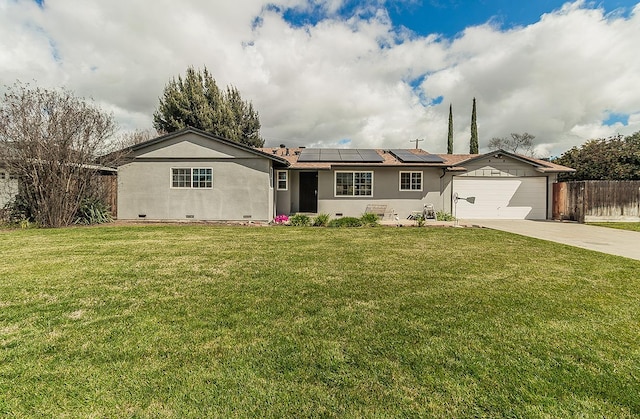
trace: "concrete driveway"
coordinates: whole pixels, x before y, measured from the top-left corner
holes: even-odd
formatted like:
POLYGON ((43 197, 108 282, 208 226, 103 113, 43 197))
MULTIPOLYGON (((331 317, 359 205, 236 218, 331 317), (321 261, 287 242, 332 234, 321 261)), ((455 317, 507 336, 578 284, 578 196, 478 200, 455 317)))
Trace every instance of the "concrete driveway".
POLYGON ((640 232, 629 231, 593 226, 570 222, 521 220, 466 220, 460 222, 469 225, 478 225, 484 227, 555 242, 624 257, 640 260, 640 232))

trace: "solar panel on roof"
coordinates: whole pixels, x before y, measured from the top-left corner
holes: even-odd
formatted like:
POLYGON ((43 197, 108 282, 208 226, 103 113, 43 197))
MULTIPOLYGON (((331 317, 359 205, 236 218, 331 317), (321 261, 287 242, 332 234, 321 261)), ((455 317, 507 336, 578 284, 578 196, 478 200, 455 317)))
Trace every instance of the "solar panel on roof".
POLYGON ((320 155, 319 150, 307 149, 303 149, 300 154, 298 158, 298 162, 318 162, 320 157, 320 155))
POLYGON ((431 163, 443 163, 444 161, 445 160, 440 157, 436 155, 428 154, 426 155, 421 155, 421 157, 423 160, 423 161, 431 163))
POLYGON ((415 154, 408 150, 404 149, 395 149, 388 151, 393 155, 399 160, 405 163, 442 163, 445 161, 438 156, 430 154, 415 154))
POLYGON ((303 149, 298 158, 298 162, 370 162, 372 163, 383 162, 384 160, 375 150, 371 149, 303 149))
POLYGON ((371 149, 358 149, 358 151, 364 162, 383 162, 384 160, 375 150, 371 149))

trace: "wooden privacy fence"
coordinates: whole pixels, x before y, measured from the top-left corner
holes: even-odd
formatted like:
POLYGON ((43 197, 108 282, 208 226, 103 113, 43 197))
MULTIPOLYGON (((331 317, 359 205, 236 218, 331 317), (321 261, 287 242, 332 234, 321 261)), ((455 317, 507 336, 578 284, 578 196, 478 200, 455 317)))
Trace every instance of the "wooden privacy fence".
POLYGON ((114 218, 117 218, 117 175, 111 174, 102 175, 98 176, 98 191, 99 195, 103 202, 109 206, 111 214, 114 218))
POLYGON ((640 181, 603 181, 595 180, 591 181, 561 182, 553 184, 553 219, 560 220, 571 220, 583 223, 593 221, 640 221, 640 181))

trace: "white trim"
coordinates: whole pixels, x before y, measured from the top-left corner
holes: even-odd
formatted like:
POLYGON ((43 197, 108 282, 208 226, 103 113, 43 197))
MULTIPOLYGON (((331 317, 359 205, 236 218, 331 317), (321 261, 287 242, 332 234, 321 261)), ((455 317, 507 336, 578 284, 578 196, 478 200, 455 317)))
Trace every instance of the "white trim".
POLYGON ((286 170, 276 170, 276 190, 281 191, 286 191, 288 190, 289 180, 288 171, 286 170), (284 188, 280 188, 280 183, 281 179, 279 177, 280 172, 285 174, 285 178, 283 181, 285 182, 285 186, 284 188))
POLYGON ((402 192, 419 192, 423 190, 424 176, 424 175, 423 171, 400 171, 398 176, 399 186, 399 191, 402 192), (420 188, 418 189, 411 189, 412 183, 412 176, 410 176, 410 184, 409 182, 410 189, 403 189, 402 186, 402 174, 404 173, 414 174, 419 173, 420 175, 420 188))
POLYGON ((374 196, 374 171, 366 170, 335 170, 334 173, 334 197, 339 198, 370 198, 374 196), (353 181, 353 188, 354 194, 348 195, 337 195, 337 173, 351 173, 354 179, 355 177, 355 173, 369 173, 371 176, 371 195, 355 195, 355 179, 353 181))
POLYGON ((269 189, 272 190, 273 190, 275 186, 274 183, 274 169, 271 163, 273 162, 270 162, 269 173, 269 189))
POLYGON ((189 190, 193 189, 194 190, 204 190, 213 189, 213 167, 187 167, 181 166, 183 167, 171 167, 169 171, 170 179, 169 178, 170 189, 189 190), (193 187, 193 169, 206 169, 211 171, 211 187, 193 187), (190 186, 178 187, 179 186, 173 187, 173 170, 178 170, 176 169, 189 170, 189 174, 190 186))

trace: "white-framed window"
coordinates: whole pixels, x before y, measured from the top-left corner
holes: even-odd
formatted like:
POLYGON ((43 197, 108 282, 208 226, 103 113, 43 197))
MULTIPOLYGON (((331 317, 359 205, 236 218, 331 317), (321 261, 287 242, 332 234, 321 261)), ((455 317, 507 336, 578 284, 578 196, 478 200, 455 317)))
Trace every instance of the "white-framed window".
POLYGON ((352 171, 335 171, 335 196, 373 196, 373 172, 369 171, 362 172, 352 171))
POLYGON ((282 170, 278 170, 276 171, 277 177, 277 190, 288 190, 288 171, 282 170))
POLYGON ((171 188, 189 188, 208 189, 212 188, 212 168, 171 168, 171 188))
POLYGON ((400 191, 422 191, 422 171, 400 171, 399 186, 400 191))

